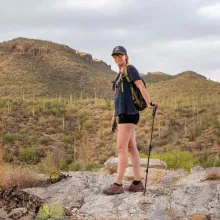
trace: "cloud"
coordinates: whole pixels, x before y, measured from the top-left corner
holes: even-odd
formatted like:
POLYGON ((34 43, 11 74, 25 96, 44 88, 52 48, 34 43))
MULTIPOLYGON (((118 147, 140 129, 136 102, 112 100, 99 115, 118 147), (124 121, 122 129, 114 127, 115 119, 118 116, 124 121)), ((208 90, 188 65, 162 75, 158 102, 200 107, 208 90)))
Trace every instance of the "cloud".
MULTIPOLYGON (((121 0, 110 0, 112 1, 106 0, 99 0, 95 1, 89 0, 80 0, 76 1, 68 0, 65 0, 61 1, 55 1, 55 4, 52 5, 59 8, 63 8, 74 11, 79 10, 85 11, 88 10, 96 10, 94 11, 105 10, 108 14, 108 10, 118 9, 123 6, 123 1, 121 0)), ((128 5, 131 1, 132 3, 132 0, 128 0, 127 3, 128 5)))
POLYGON ((201 13, 199 14, 209 17, 207 18, 216 19, 216 18, 220 19, 220 1, 219 3, 212 5, 199 8, 198 13, 201 13))
POLYGON ((220 51, 220 40, 213 38, 206 42, 206 39, 182 40, 170 41, 158 43, 137 48, 131 50, 131 62, 136 64, 140 72, 145 73, 155 71, 164 71, 165 73, 174 74, 179 73, 186 70, 192 70, 204 75, 208 78, 213 78, 211 79, 217 80, 218 76, 217 73, 220 68, 220 60, 219 56, 213 56, 220 51), (144 53, 144 60, 142 57, 144 53))
POLYGON ((163 0, 150 0, 146 1, 140 0, 62 0, 46 0, 32 1, 24 0, 20 1, 12 0, 4 0, 0 2, 0 41, 9 40, 20 36, 52 41, 59 43, 65 44, 73 48, 90 53, 95 57, 101 59, 105 62, 112 65, 113 70, 118 70, 110 55, 113 48, 118 45, 122 45, 126 47, 129 53, 130 60, 141 72, 156 71, 161 71, 174 74, 190 69, 204 75, 209 78, 209 76, 220 80, 218 59, 220 49, 219 44, 220 37, 219 1, 215 0, 187 0, 181 1, 171 0, 167 1, 163 0))

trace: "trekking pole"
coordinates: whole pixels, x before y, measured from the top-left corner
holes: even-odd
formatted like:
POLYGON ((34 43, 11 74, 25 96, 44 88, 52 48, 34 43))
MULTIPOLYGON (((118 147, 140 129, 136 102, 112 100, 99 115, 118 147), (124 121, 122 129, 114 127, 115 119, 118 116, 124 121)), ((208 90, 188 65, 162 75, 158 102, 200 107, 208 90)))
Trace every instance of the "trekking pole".
POLYGON ((151 130, 151 134, 149 146, 148 159, 146 173, 145 183, 144 196, 146 192, 147 179, 148 175, 149 164, 150 156, 150 155, 152 148, 152 143, 151 145, 152 141, 153 131, 154 124, 155 114, 156 116, 157 105, 154 105, 153 111, 152 116, 153 114, 153 120, 151 130))

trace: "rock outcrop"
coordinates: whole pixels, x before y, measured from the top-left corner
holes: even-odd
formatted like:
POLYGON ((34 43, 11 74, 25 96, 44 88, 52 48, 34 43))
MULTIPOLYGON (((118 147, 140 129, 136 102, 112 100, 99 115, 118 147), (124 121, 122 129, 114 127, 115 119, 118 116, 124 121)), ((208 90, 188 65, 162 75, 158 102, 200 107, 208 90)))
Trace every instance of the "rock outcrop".
MULTIPOLYGON (((180 172, 175 180, 168 183, 152 183, 147 186, 146 195, 141 192, 137 193, 132 193, 126 192, 122 194, 111 196, 107 196, 102 193, 103 189, 114 181, 115 174, 101 174, 89 172, 77 172, 67 173, 73 175, 70 179, 62 181, 46 188, 35 188, 25 189, 25 192, 35 195, 48 202, 58 202, 72 213, 72 219, 109 219, 162 220, 200 220, 204 219, 219 220, 220 218, 220 178, 215 180, 208 180, 210 176, 214 172, 220 174, 220 168, 211 168, 192 173, 187 175, 180 172), (202 176, 202 178, 197 177, 202 176)), ((129 182, 124 181, 124 185, 129 184, 129 182)), ((169 176, 169 170, 165 175, 169 176)))
MULTIPOLYGON (((40 187, 29 188, 20 190, 16 186, 8 190, 0 190, 0 211, 1 219, 16 219, 25 220, 25 217, 32 219, 36 214, 37 210, 44 204, 48 204, 58 203, 64 208, 66 216, 59 219, 72 220, 128 220, 132 219, 137 220, 220 220, 220 167, 203 169, 202 167, 195 167, 188 173, 183 170, 166 170, 166 162, 151 159, 149 171, 150 169, 154 174, 158 171, 163 171, 162 175, 156 179, 149 172, 145 196, 143 192, 134 193, 130 192, 125 192, 121 194, 110 196, 103 194, 103 190, 114 182, 116 173, 111 174, 103 172, 107 170, 103 170, 97 173, 85 171, 71 172, 63 173, 63 175, 68 177, 52 184, 47 184, 40 187)), ((117 164, 117 158, 112 158, 104 164, 110 166, 117 164)), ((123 186, 129 185, 130 181, 123 180, 123 186)), ((146 161, 143 159, 140 163, 145 166, 146 161)))
POLYGON ((88 63, 89 63, 96 67, 106 69, 111 69, 111 65, 106 64, 106 63, 99 59, 95 58, 92 57, 92 55, 87 53, 76 50, 76 56, 77 54, 80 58, 88 63))

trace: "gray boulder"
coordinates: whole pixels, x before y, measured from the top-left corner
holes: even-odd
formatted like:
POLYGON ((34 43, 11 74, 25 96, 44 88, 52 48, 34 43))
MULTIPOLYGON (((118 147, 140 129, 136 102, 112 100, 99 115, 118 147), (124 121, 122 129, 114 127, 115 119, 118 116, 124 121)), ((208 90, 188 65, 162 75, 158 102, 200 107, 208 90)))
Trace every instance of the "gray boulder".
MULTIPOLYGON (((105 165, 104 170, 108 173, 115 173, 117 172, 118 158, 116 157, 112 157, 108 159, 104 164, 105 165)), ((150 159, 149 162, 149 168, 160 169, 167 169, 167 165, 166 162, 162 161, 158 159, 150 159)), ((141 158, 140 161, 140 166, 146 169, 147 168, 147 164, 148 160, 147 158, 141 158)), ((132 166, 130 158, 128 158, 128 167, 130 167, 132 166)))

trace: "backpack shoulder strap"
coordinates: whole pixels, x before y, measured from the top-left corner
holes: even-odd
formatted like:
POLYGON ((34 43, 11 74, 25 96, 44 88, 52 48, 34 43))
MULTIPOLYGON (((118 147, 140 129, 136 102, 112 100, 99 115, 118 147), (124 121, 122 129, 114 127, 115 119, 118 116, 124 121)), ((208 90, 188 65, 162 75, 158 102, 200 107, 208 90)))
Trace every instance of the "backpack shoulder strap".
POLYGON ((126 69, 125 67, 124 76, 125 78, 128 83, 132 83, 131 82, 128 72, 129 65, 127 65, 126 69))
MULTIPOLYGON (((130 65, 127 65, 123 72, 123 79, 124 77, 129 84, 130 86, 131 81, 128 74, 128 66, 130 65)), ((121 85, 122 92, 124 92, 124 86, 123 81, 125 80, 122 80, 121 85)))
POLYGON ((119 78, 120 77, 120 73, 119 72, 112 82, 112 86, 113 92, 115 90, 115 86, 116 82, 119 78))

